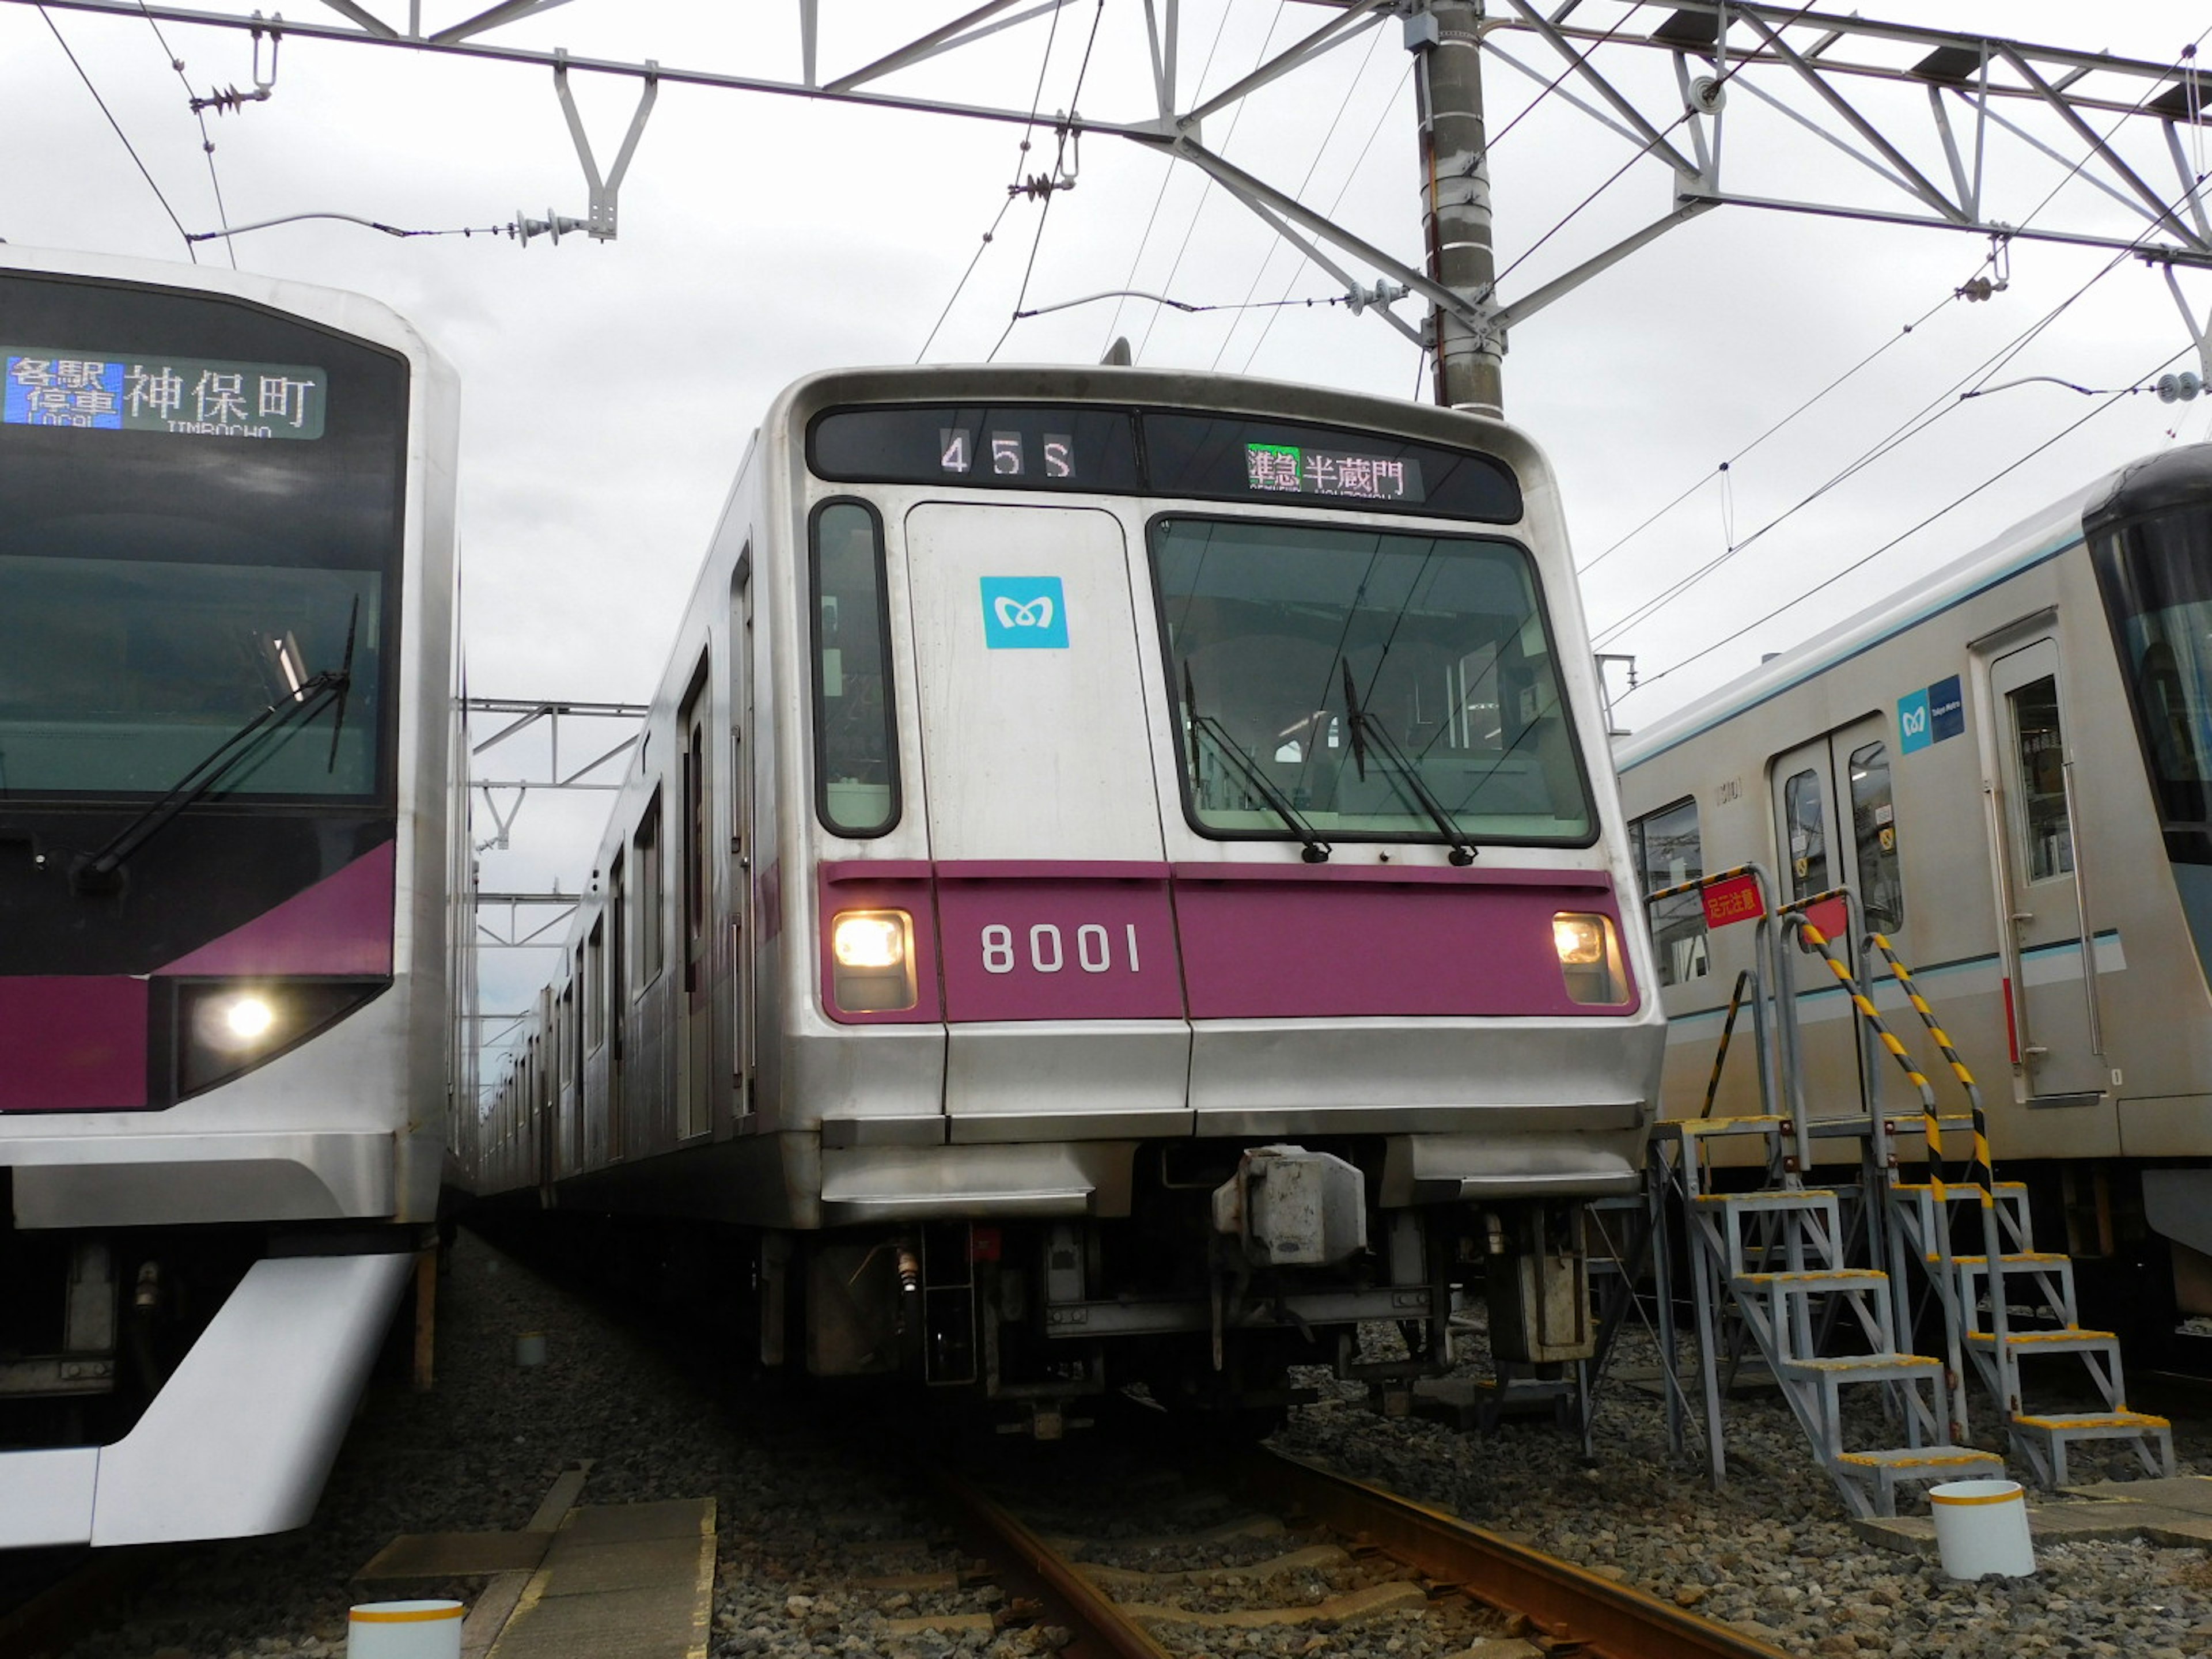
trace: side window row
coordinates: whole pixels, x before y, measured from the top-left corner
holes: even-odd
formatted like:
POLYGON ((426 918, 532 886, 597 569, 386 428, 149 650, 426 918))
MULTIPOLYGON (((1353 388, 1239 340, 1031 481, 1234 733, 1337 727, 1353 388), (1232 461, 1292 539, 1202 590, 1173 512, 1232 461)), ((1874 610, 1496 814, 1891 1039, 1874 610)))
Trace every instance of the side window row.
MULTIPOLYGON (((1887 744, 1877 740, 1851 751, 1847 763, 1852 844, 1863 910, 1868 926, 1889 933, 1903 926, 1904 912, 1890 760, 1887 744)), ((1790 900, 1806 897, 1834 886, 1826 815, 1827 787, 1819 769, 1808 768, 1781 779, 1778 790, 1788 848, 1782 877, 1790 900)), ((1696 800, 1686 798, 1631 822, 1632 852, 1644 897, 1705 876, 1696 800)), ((1702 977, 1710 971, 1707 934, 1701 896, 1692 890, 1648 905, 1662 985, 1672 985, 1702 977)))

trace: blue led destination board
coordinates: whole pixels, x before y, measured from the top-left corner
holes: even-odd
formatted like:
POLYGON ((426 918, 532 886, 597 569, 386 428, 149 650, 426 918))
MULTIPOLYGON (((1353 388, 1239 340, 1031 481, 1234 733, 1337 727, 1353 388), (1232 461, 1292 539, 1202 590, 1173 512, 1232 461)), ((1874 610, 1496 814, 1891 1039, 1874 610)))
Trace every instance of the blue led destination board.
POLYGON ((4 345, 4 380, 0 380, 0 424, 147 432, 230 438, 312 440, 323 436, 328 380, 326 371, 312 366, 246 363, 130 354, 104 356, 82 350, 4 345))

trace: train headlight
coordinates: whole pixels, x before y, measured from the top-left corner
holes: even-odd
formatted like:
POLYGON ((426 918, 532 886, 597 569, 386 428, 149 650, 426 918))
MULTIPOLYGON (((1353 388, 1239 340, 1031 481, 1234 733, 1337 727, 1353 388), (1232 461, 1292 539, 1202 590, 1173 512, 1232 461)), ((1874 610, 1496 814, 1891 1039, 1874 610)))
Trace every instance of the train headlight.
POLYGON ((1610 918, 1599 914, 1558 913, 1553 917, 1553 940, 1569 996, 1579 1005, 1618 1006, 1627 1000, 1627 988, 1615 929, 1610 918))
POLYGON ((915 1006, 917 986, 912 959, 912 921, 908 913, 898 910, 858 910, 837 913, 830 924, 832 994, 838 1007, 848 1012, 894 1012, 915 1006))
POLYGON ((380 994, 391 981, 301 977, 251 983, 186 981, 162 982, 173 995, 174 1098, 184 1099, 222 1083, 293 1048, 380 994))
POLYGON ((199 999, 193 1013, 193 1035, 201 1044, 226 1054, 245 1054, 267 1044, 279 1024, 278 1011, 269 994, 255 990, 219 993, 199 999))

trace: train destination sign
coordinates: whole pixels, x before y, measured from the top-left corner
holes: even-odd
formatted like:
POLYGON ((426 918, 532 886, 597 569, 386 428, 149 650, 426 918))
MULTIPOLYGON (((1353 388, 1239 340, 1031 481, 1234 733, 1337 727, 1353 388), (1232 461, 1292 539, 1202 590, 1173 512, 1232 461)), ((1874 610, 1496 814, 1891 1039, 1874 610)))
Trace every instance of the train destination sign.
POLYGON ((1249 442, 1245 447, 1247 480, 1253 489, 1265 492, 1312 495, 1364 500, 1417 502, 1425 499, 1419 460, 1309 448, 1290 444, 1249 442))
POLYGON ((329 378, 324 368, 302 365, 248 363, 152 355, 103 355, 76 349, 4 345, 4 380, 0 380, 0 423, 250 439, 315 440, 323 435, 329 378))
POLYGON ((1756 877, 1747 873, 1710 884, 1700 890, 1707 926, 1711 928, 1718 928, 1738 922, 1757 919, 1765 914, 1756 877))

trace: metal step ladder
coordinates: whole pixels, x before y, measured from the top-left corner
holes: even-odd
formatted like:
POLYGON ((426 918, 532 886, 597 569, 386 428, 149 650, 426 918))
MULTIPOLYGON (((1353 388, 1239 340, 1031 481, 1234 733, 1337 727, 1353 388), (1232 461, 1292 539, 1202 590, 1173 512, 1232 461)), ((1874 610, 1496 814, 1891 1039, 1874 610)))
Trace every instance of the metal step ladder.
MULTIPOLYGON (((2022 1183, 1994 1182, 1988 1185, 1945 1183, 1940 1190, 1946 1206, 1970 1203, 1984 1212, 1994 1238, 1998 1266, 1991 1275, 1989 1241, 1981 1254, 1951 1255, 1950 1265, 1965 1352, 2005 1420, 2008 1442, 2041 1486, 2063 1486, 2068 1480, 2068 1448, 2080 1440, 2129 1441, 2145 1474, 2154 1478, 2175 1474, 2171 1424, 2163 1418, 2132 1410, 2126 1403, 2124 1365, 2116 1334, 2081 1326, 2070 1255, 2035 1249, 2026 1188, 2022 1183), (2022 1375, 2022 1361, 2069 1358, 2077 1361, 2104 1403, 2102 1411, 2054 1414, 2031 1409, 2022 1375), (2025 1287, 2030 1326, 2015 1326, 2017 1287, 2025 1287)), ((1938 1255, 1926 1247, 1935 1234, 1938 1188, 1929 1182, 1899 1183, 1892 1188, 1900 1232, 1933 1273, 1942 1267, 1938 1255)))
POLYGON ((1660 1162, 1679 1187, 1689 1218, 1693 1291, 1709 1432, 1717 1478, 1723 1467, 1719 1420, 1720 1367, 1732 1326, 1750 1338, 1846 1505, 1857 1516, 1894 1516, 1899 1485, 2002 1474, 2002 1457, 1956 1442, 1948 1431, 1951 1383, 1942 1360, 1900 1349, 1889 1272, 1849 1260, 1850 1221, 1838 1190, 1790 1183, 1745 1192, 1710 1191, 1706 1144, 1725 1136, 1759 1135, 1774 1158, 1792 1129, 1788 1119, 1758 1118, 1662 1123, 1660 1162), (1881 1389, 1887 1422, 1902 1431, 1902 1445, 1854 1445, 1845 1426, 1845 1389, 1864 1384, 1881 1389))

